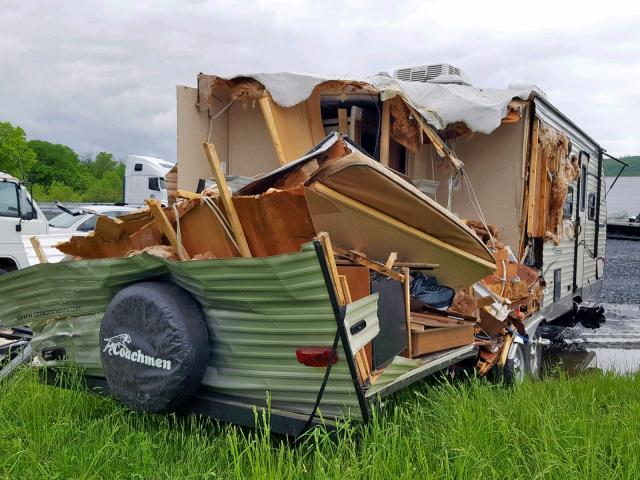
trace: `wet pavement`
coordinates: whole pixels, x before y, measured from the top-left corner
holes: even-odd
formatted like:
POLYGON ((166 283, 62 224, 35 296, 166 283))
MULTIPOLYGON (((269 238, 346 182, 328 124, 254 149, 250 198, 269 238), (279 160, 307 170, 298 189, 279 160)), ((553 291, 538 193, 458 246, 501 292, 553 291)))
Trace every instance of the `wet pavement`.
POLYGON ((549 371, 560 367, 572 373, 590 368, 596 368, 624 373, 640 370, 640 241, 608 240, 603 288, 599 298, 593 299, 605 308, 606 322, 598 329, 592 330, 579 325, 572 328, 553 327, 549 332, 554 335, 554 341, 544 354, 544 363, 549 371))

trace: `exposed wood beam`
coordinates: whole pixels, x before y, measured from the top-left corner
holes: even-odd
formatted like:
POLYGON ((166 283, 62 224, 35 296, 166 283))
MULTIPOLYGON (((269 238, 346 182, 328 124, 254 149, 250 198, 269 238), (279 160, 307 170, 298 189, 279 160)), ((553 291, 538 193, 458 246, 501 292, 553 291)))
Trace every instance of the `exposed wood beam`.
POLYGON ((48 263, 48 259, 40 243, 39 239, 35 236, 31 236, 29 239, 32 246, 39 261, 39 263, 48 263))
POLYGON ((271 98, 268 96, 262 96, 259 101, 265 121, 275 149, 280 165, 286 165, 287 161, 277 129, 276 123, 274 117, 271 107, 271 98))
POLYGON ((180 245, 174 229, 171 223, 167 217, 159 201, 155 199, 147 199, 146 202, 155 221, 162 232, 167 238, 172 247, 175 249, 178 255, 181 260, 189 260, 190 258, 188 253, 185 248, 180 245))
POLYGON ((213 172, 214 178, 216 181, 221 200, 225 209, 228 219, 241 255, 244 257, 251 257, 252 255, 244 233, 242 225, 240 221, 229 189, 216 152, 214 145, 209 143, 203 143, 203 147, 213 172))
POLYGON ((381 165, 389 166, 390 138, 390 105, 389 101, 384 101, 383 103, 381 123, 380 153, 379 157, 381 165))
POLYGON ((348 113, 346 108, 338 108, 338 129, 340 134, 347 135, 348 133, 348 113))

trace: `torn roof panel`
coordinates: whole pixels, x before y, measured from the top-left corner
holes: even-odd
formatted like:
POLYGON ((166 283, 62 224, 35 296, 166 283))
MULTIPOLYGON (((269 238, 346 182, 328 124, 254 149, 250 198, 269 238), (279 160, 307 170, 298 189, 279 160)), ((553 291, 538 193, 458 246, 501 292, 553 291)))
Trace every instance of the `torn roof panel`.
POLYGON ((321 76, 293 73, 257 73, 230 77, 212 77, 232 81, 239 81, 253 79, 261 83, 277 104, 283 107, 291 107, 309 98, 315 87, 324 83, 334 81, 368 88, 379 93, 384 100, 399 95, 421 114, 430 125, 439 130, 443 129, 448 125, 462 121, 471 131, 488 134, 500 126, 502 119, 506 116, 509 103, 516 98, 523 100, 529 99, 534 91, 530 89, 519 90, 503 89, 483 89, 461 85, 403 81, 383 75, 357 77, 343 76, 321 76))

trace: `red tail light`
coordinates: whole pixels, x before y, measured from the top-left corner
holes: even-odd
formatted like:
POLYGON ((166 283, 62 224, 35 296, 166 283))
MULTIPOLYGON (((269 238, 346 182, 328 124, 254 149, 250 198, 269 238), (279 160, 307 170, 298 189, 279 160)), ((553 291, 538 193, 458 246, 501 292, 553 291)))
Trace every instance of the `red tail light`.
POLYGON ((298 362, 306 366, 315 367, 325 367, 329 365, 329 363, 335 364, 338 359, 337 353, 332 357, 333 352, 331 347, 300 347, 296 349, 296 355, 298 362))

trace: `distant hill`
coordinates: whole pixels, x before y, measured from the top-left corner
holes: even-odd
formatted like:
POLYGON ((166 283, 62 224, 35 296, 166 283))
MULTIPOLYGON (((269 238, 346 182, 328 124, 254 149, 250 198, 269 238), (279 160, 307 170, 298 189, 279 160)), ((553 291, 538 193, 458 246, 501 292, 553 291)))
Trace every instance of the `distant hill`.
MULTIPOLYGON (((627 166, 622 173, 622 176, 640 176, 640 156, 628 156, 624 157, 620 157, 620 160, 628 164, 628 168, 627 166)), ((621 165, 614 161, 609 159, 605 159, 605 176, 616 176, 620 169, 621 165)))

